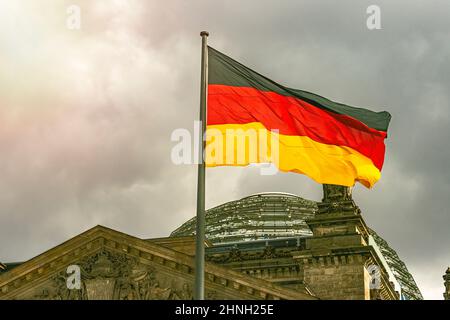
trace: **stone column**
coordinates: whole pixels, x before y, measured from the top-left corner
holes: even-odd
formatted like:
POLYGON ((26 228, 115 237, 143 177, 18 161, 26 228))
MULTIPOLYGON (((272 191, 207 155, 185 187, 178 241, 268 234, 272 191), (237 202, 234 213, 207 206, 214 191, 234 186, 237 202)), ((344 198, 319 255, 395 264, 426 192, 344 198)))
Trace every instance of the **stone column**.
POLYGON ((314 218, 306 221, 314 236, 306 240, 306 249, 295 253, 294 257, 303 268, 304 272, 304 283, 321 299, 350 299, 365 300, 383 297, 387 298, 396 299, 397 297, 392 287, 388 284, 376 291, 370 289, 371 277, 370 273, 373 269, 373 265, 378 266, 386 284, 386 272, 382 269, 380 261, 373 248, 368 245, 369 231, 361 215, 361 211, 352 199, 351 188, 337 185, 323 185, 324 196, 322 202, 318 204, 319 210, 314 218), (383 288, 383 295, 379 294, 383 288))

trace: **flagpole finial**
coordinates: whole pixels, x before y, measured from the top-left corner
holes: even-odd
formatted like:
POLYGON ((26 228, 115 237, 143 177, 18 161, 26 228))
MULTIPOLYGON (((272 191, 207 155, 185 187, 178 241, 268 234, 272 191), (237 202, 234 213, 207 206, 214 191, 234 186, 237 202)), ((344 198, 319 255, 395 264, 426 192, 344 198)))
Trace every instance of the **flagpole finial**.
POLYGON ((202 31, 200 32, 200 36, 203 36, 201 37, 205 36, 209 36, 209 32, 207 31, 202 31))

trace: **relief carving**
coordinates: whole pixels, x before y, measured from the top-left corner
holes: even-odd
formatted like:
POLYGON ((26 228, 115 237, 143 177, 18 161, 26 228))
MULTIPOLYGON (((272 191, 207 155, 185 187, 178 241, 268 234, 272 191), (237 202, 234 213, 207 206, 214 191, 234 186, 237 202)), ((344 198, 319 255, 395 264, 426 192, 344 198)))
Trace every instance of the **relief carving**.
POLYGON ((193 292, 189 284, 185 282, 185 284, 184 282, 182 288, 180 291, 176 291, 174 294, 173 299, 176 300, 193 300, 193 292))

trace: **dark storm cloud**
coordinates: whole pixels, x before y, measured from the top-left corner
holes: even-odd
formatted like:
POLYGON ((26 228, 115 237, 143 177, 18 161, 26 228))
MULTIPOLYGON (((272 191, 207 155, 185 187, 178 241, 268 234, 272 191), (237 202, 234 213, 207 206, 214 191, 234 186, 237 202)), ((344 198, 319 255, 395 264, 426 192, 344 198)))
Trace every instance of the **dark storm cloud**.
MULTIPOLYGON (((99 223, 142 237, 164 236, 194 214, 196 174, 195 166, 175 166, 170 162, 171 131, 183 127, 191 130, 198 113, 199 65, 199 30, 210 30, 209 44, 273 79, 290 86, 316 92, 337 101, 378 110, 388 110, 393 116, 387 143, 387 154, 382 178, 372 191, 357 185, 353 195, 369 225, 385 238, 407 264, 427 298, 441 298, 441 275, 450 261, 450 217, 446 203, 450 190, 449 151, 450 123, 450 41, 449 2, 437 1, 427 7, 423 1, 197 1, 72 1, 64 3, 47 0, 34 5, 19 0, 16 4, 2 4, 0 19, 3 51, 0 63, 0 145, 2 178, 0 182, 0 262, 27 259, 99 223), (65 7, 73 2, 82 8, 82 30, 73 33, 64 28, 65 7), (371 3, 381 6, 382 30, 369 31, 366 27, 366 9, 371 3), (8 16, 13 15, 20 28, 12 34, 8 16)), ((215 168, 208 171, 207 203, 212 206, 256 192, 283 191, 320 201, 322 188, 305 177, 293 174, 261 176, 256 168, 215 168)))

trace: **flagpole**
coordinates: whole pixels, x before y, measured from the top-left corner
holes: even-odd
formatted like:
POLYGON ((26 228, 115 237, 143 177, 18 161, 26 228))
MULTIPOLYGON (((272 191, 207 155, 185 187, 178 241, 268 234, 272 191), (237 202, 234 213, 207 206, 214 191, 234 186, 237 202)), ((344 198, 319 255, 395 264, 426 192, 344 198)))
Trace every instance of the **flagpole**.
POLYGON ((205 253, 204 243, 205 241, 205 166, 203 154, 204 154, 205 144, 204 136, 206 129, 206 118, 207 96, 208 70, 208 55, 207 38, 210 34, 206 31, 202 31, 200 35, 202 38, 201 71, 200 104, 200 118, 201 128, 199 148, 198 180, 197 185, 197 193, 196 242, 195 265, 195 286, 194 299, 199 300, 204 300, 204 275, 205 253))

